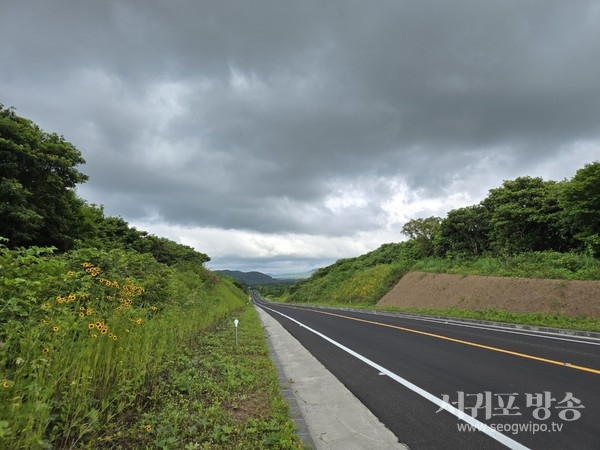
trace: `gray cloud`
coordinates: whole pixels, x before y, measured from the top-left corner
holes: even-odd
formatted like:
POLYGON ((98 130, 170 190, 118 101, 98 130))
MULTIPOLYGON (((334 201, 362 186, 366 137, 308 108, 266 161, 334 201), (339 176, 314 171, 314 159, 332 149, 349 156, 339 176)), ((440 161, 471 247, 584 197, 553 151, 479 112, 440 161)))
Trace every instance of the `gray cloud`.
POLYGON ((597 159, 600 140, 600 9, 594 1, 475 1, 381 1, 376 4, 354 1, 284 3, 276 0, 200 2, 174 1, 4 1, 0 6, 0 101, 50 131, 57 131, 80 148, 88 163, 82 170, 92 178, 79 192, 91 202, 105 204, 107 212, 134 221, 156 221, 174 226, 243 230, 281 235, 345 236, 354 240, 359 234, 400 227, 386 205, 408 188, 411 203, 401 207, 418 215, 432 212, 415 206, 428 201, 440 204, 438 214, 457 205, 443 198, 472 203, 505 179, 522 175, 567 178, 592 158, 597 159))

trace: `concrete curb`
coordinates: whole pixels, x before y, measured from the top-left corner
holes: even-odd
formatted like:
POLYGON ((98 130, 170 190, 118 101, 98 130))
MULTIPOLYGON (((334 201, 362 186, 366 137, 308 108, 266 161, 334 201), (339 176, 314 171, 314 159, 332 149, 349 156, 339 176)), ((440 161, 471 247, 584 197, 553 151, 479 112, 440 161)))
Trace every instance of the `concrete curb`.
POLYGON ((312 439, 303 441, 317 450, 362 450, 367 449, 390 450, 407 450, 406 446, 399 443, 397 437, 388 429, 338 380, 323 366, 294 338, 273 318, 259 307, 255 305, 264 328, 266 337, 275 357, 273 361, 284 374, 279 376, 282 381, 284 397, 289 398, 289 391, 294 398, 290 407, 292 418, 299 426, 298 432, 305 435, 303 430, 304 424, 312 439), (298 419, 298 412, 302 418, 298 419))
MULTIPOLYGON (((307 449, 316 449, 312 436, 309 431, 293 391, 290 386, 289 379, 287 379, 281 362, 271 342, 266 326, 263 321, 263 329, 266 339, 270 357, 277 371, 281 392, 289 407, 289 414, 296 426, 296 435, 302 440, 303 446, 307 449)), ((258 310, 260 308, 254 307, 258 310)))

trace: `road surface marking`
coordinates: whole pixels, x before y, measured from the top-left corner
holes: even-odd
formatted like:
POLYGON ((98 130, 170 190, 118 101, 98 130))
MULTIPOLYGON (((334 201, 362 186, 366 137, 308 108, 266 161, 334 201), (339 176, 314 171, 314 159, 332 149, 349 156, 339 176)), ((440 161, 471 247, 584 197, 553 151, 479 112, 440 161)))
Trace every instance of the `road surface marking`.
POLYGON ((299 321, 285 314, 270 308, 261 303, 258 306, 280 315, 297 324, 301 327, 317 335, 344 351, 377 370, 382 374, 386 375, 395 381, 404 386, 465 422, 466 422, 485 434, 511 449, 518 450, 528 450, 528 448, 474 418, 425 390, 356 352, 318 331, 311 328, 299 321))
POLYGON ((428 332, 422 331, 400 326, 364 319, 357 318, 340 314, 319 310, 304 308, 300 308, 304 310, 324 314, 365 323, 397 329, 403 331, 419 334, 440 339, 502 353, 561 366, 600 375, 600 370, 556 360, 536 356, 495 347, 455 338, 428 332))

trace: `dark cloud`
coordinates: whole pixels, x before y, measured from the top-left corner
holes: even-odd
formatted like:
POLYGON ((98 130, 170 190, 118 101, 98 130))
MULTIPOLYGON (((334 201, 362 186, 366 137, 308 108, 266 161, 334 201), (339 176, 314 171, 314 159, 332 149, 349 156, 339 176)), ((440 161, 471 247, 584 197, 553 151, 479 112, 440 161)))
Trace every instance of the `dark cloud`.
POLYGON ((80 191, 88 201, 105 205, 107 212, 131 220, 207 229, 241 230, 278 235, 345 236, 352 240, 369 232, 379 236, 400 227, 407 214, 443 213, 459 203, 473 203, 502 180, 528 174, 550 178, 569 177, 592 158, 597 159, 600 137, 600 9, 595 1, 477 1, 380 1, 375 5, 361 1, 303 2, 287 3, 274 0, 201 2, 183 1, 4 1, 0 5, 0 101, 50 131, 57 131, 80 148, 88 163, 82 170, 92 178, 80 191))

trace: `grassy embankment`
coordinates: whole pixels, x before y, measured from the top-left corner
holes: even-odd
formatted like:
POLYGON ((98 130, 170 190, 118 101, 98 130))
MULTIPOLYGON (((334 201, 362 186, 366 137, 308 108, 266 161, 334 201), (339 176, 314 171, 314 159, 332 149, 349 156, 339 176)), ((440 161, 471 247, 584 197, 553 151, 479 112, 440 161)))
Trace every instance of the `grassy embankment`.
POLYGON ((276 371, 270 360, 260 322, 253 308, 247 305, 247 295, 232 282, 218 277, 201 266, 169 268, 146 255, 121 251, 102 252, 94 249, 85 249, 54 257, 47 248, 12 251, 0 247, 0 293, 2 300, 0 310, 0 448, 116 448, 138 449, 149 448, 176 449, 216 448, 299 448, 285 402, 281 397, 276 371), (239 318, 239 346, 235 346, 233 318, 239 318))
MULTIPOLYGON (((464 259, 437 258, 413 259, 403 243, 382 245, 379 249, 356 258, 343 259, 316 272, 311 278, 299 282, 285 290, 266 290, 267 296, 277 301, 374 308, 379 299, 389 291, 403 275, 411 271, 468 275, 543 278, 570 280, 600 280, 600 261, 589 256, 571 253, 541 252, 502 257, 484 257, 464 259)), ((592 331, 600 331, 600 317, 573 317, 562 314, 519 314, 496 309, 470 310, 456 308, 444 310, 434 310, 423 308, 387 308, 399 311, 525 324, 592 331)))

